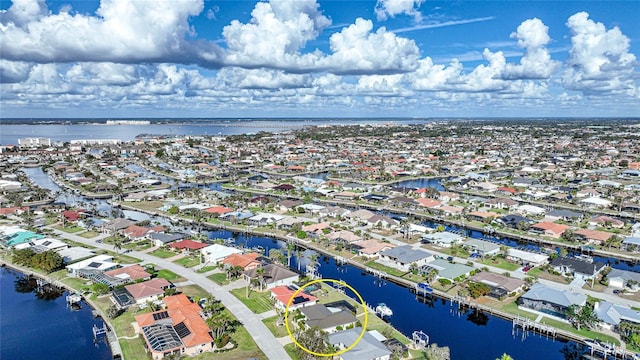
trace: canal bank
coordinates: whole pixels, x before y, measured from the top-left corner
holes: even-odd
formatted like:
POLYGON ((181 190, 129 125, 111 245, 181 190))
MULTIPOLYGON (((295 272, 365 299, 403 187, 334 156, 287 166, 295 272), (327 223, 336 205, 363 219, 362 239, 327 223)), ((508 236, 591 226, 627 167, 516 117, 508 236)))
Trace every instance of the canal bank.
POLYGON ((48 278, 44 275, 0 260, 1 287, 0 326, 1 347, 0 358, 7 359, 31 359, 40 358, 65 360, 70 359, 122 359, 122 354, 116 339, 112 345, 105 336, 93 337, 93 328, 111 327, 103 316, 96 318, 93 313, 99 308, 88 299, 84 299, 79 307, 71 307, 67 302, 66 296, 76 292, 71 287, 48 278), (44 292, 43 288, 51 286, 62 290, 50 289, 44 292), (27 280, 29 276, 34 277, 33 284, 27 280), (30 345, 37 342, 36 346, 30 345))
MULTIPOLYGON (((286 249, 288 243, 294 243, 305 250, 301 257, 292 256, 290 267, 294 270, 304 269, 309 262, 310 251, 320 253, 326 266, 320 266, 318 272, 324 278, 330 278, 345 281, 360 291, 367 303, 374 304, 383 302, 393 307, 394 315, 389 322, 407 337, 417 330, 424 330, 438 345, 451 347, 452 358, 480 358, 499 357, 502 353, 494 355, 491 351, 486 352, 487 357, 472 357, 476 353, 467 344, 468 339, 461 337, 460 329, 465 329, 475 334, 478 344, 484 341, 492 342, 496 339, 500 339, 500 345, 492 350, 499 348, 519 359, 539 359, 530 355, 535 349, 548 347, 558 352, 565 347, 571 347, 586 352, 586 347, 582 345, 586 338, 565 331, 557 330, 551 338, 548 333, 535 336, 525 336, 536 330, 529 326, 528 331, 523 331, 517 320, 525 311, 515 315, 452 296, 440 291, 434 291, 435 297, 425 298, 415 294, 416 283, 371 268, 350 259, 341 258, 336 261, 337 256, 311 242, 304 242, 297 239, 245 226, 219 225, 204 223, 207 228, 215 230, 208 237, 225 239, 231 237, 236 238, 236 244, 244 244, 248 247, 262 247, 267 255, 271 248, 286 249), (533 346, 528 352, 520 350, 526 340, 526 348, 533 346), (432 311, 437 311, 437 322, 428 321, 434 317, 432 311), (466 322, 470 322, 480 328, 470 327, 466 322), (441 326, 447 326, 446 331, 442 331, 441 326), (544 343, 537 342, 544 339, 544 343)), ((160 213, 122 205, 123 208, 144 212, 148 214, 163 216, 160 213)), ((563 359, 550 355, 549 359, 563 359)), ((188 223, 194 223, 189 219, 182 219, 188 223)), ((348 293, 353 299, 356 295, 348 293)))

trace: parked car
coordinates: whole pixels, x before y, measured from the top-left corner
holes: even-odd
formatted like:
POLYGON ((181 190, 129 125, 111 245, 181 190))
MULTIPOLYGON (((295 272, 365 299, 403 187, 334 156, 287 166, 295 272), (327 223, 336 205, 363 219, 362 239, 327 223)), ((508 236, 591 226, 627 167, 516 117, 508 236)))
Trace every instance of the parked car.
POLYGON ((522 271, 525 272, 529 272, 527 271, 531 270, 532 267, 531 266, 527 266, 523 268, 522 271))

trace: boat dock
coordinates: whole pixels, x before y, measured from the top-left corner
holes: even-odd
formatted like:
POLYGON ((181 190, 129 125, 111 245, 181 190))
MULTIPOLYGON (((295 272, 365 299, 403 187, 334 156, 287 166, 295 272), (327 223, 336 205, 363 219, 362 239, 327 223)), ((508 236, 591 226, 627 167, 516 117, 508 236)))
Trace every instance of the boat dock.
POLYGON ((117 338, 114 332, 109 329, 105 322, 101 327, 97 327, 99 326, 94 325, 92 330, 94 337, 94 341, 97 341, 100 336, 105 336, 111 350, 113 360, 123 359, 122 350, 119 343, 117 338))

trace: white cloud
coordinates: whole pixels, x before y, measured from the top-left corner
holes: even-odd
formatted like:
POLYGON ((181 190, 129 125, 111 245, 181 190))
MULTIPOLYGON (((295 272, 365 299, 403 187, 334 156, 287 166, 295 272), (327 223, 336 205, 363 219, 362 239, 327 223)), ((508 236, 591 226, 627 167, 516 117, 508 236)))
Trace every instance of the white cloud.
POLYGON ((330 37, 330 46, 332 54, 319 61, 320 65, 337 74, 384 74, 401 73, 415 70, 418 66, 419 50, 414 41, 410 39, 399 37, 382 27, 372 33, 373 25, 370 20, 358 18, 355 23, 330 37))
POLYGON ((330 20, 322 14, 315 0, 276 0, 269 2, 258 2, 252 12, 251 22, 246 24, 241 23, 237 20, 233 20, 230 25, 224 27, 223 32, 228 48, 225 63, 233 66, 254 67, 262 66, 280 68, 294 67, 299 68, 311 68, 320 54, 312 54, 302 55, 298 52, 308 41, 316 38, 322 30, 330 24, 330 20))
POLYGON ((37 0, 20 0, 2 14, 2 24, 0 28, 3 39, 3 48, 2 57, 8 60, 15 60, 41 62, 90 61, 100 62, 104 61, 126 63, 141 61, 158 62, 162 61, 193 62, 219 62, 219 50, 215 45, 198 42, 189 42, 184 39, 190 32, 188 17, 199 14, 203 8, 202 0, 147 1, 127 0, 103 0, 94 16, 79 14, 73 15, 64 11, 55 14, 47 12, 45 5, 37 0))
POLYGON ((548 28, 540 19, 535 18, 526 20, 519 25, 516 31, 509 36, 515 38, 519 47, 525 49, 525 54, 520 60, 520 64, 506 64, 502 77, 506 79, 548 79, 555 71, 560 64, 556 61, 552 60, 549 52, 545 47, 551 39, 548 34, 548 28))
POLYGON ((280 89, 297 88, 301 88, 309 86, 309 80, 310 76, 306 75, 293 74, 289 74, 279 70, 257 69, 246 69, 229 67, 219 70, 215 78, 224 84, 229 88, 252 89, 272 89, 276 90, 280 89))
POLYGON ((0 58, 0 82, 5 83, 14 83, 23 81, 27 79, 32 66, 28 63, 19 61, 8 61, 0 58))
POLYGON ((569 18, 566 24, 570 29, 572 34, 571 40, 572 44, 566 63, 567 67, 562 78, 562 82, 565 88, 573 90, 579 90, 586 93, 609 92, 625 92, 632 96, 638 92, 634 77, 634 70, 636 59, 635 55, 629 52, 630 42, 629 38, 622 33, 618 27, 607 30, 604 24, 595 22, 589 18, 589 13, 581 12, 573 15, 569 18))
POLYGON ((377 0, 375 7, 375 13, 379 21, 380 20, 385 20, 390 17, 391 18, 403 14, 414 17, 415 21, 418 22, 421 20, 421 14, 418 9, 425 0, 377 0))

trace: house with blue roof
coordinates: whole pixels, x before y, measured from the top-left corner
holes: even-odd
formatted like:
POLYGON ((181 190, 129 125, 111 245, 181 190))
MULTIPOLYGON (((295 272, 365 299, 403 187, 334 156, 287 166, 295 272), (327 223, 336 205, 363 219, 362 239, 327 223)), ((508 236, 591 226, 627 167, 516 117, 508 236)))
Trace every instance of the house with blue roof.
POLYGON ((601 326, 607 329, 612 330, 624 322, 640 325, 640 312, 624 306, 605 301, 594 303, 594 311, 600 321, 601 326))
POLYGON ((569 307, 575 305, 582 307, 586 305, 588 297, 584 294, 563 290, 547 286, 540 283, 534 283, 529 290, 516 301, 520 309, 541 313, 562 319, 566 319, 566 312, 569 307))
POLYGON ((3 240, 7 246, 14 246, 20 244, 26 243, 33 240, 37 240, 41 239, 46 236, 29 231, 20 231, 22 232, 17 232, 8 236, 6 236, 3 240))

